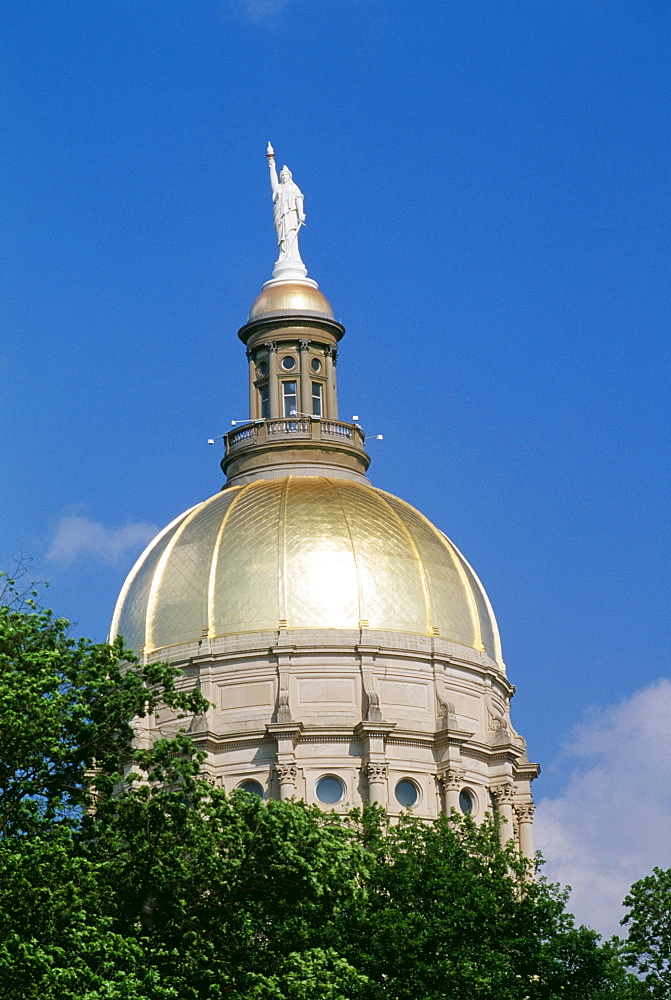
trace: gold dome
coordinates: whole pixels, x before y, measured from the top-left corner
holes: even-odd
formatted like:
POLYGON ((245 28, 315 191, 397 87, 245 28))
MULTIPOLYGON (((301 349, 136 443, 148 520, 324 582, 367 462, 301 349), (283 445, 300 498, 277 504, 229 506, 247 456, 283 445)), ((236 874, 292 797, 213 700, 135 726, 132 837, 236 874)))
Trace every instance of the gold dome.
POLYGON ((369 485, 342 479, 291 476, 228 488, 182 514, 157 536, 139 559, 125 583, 116 606, 110 634, 121 634, 132 649, 148 651, 236 634, 288 629, 371 629, 438 636, 486 653, 502 667, 498 631, 491 607, 477 576, 453 544, 419 512, 402 500, 369 485))
POLYGON ((276 314, 284 315, 288 313, 316 315, 330 319, 334 318, 333 311, 327 299, 317 287, 313 285, 297 281, 272 283, 265 287, 253 303, 249 315, 249 322, 264 317, 276 314))

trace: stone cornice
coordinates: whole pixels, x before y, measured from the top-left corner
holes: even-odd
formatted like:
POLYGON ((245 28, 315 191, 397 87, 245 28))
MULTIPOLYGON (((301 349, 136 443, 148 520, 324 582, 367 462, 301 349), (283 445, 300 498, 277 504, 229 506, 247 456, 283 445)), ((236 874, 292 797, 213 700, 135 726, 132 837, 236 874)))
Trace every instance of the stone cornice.
POLYGON ((209 732, 193 734, 192 739, 194 745, 200 749, 215 751, 222 748, 230 749, 266 746, 271 746, 275 745, 275 740, 265 735, 255 734, 247 736, 240 733, 236 733, 228 735, 222 735, 209 732))
MULTIPOLYGON (((389 660, 415 660, 420 664, 430 665, 446 663, 448 671, 462 670, 480 677, 488 677, 497 683, 509 697, 515 688, 492 662, 467 658, 461 647, 454 651, 455 644, 447 640, 440 640, 441 644, 449 645, 443 656, 431 650, 433 637, 413 635, 413 645, 404 645, 405 633, 389 633, 400 641, 393 645, 385 644, 378 633, 372 633, 370 644, 357 641, 361 634, 359 630, 314 629, 315 636, 310 634, 313 630, 284 629, 287 641, 296 657, 308 655, 328 656, 357 651, 384 657, 389 660), (327 641, 339 634, 343 635, 341 642, 327 641), (418 640, 426 644, 423 649, 414 644, 418 640)), ((254 633, 249 633, 249 645, 241 645, 239 636, 235 648, 216 650, 217 643, 227 641, 225 636, 207 642, 208 649, 203 650, 203 643, 195 643, 185 648, 182 657, 170 655, 170 662, 186 671, 207 666, 211 669, 227 662, 239 662, 289 648, 285 646, 278 647, 276 641, 259 642, 254 633)), ((161 659, 172 646, 151 653, 150 662, 161 659)), ((478 657, 477 651, 468 651, 474 657, 478 657)))
POLYGON ((260 335, 264 336, 274 331, 287 330, 287 339, 299 340, 298 331, 302 329, 316 330, 329 334, 337 341, 341 340, 345 332, 344 326, 334 320, 316 313, 312 315, 306 311, 305 313, 282 312, 252 320, 241 327, 238 332, 238 337, 246 345, 260 335))

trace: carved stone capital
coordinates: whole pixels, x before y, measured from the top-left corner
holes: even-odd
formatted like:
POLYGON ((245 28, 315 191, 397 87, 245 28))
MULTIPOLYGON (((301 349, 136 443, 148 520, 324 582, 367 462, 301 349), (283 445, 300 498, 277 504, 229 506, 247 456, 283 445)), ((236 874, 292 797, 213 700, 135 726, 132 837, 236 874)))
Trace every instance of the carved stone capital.
POLYGON ((365 772, 368 783, 377 781, 378 782, 387 780, 388 770, 388 765, 383 763, 376 763, 370 762, 365 765, 365 772))
POLYGON ((535 811, 535 805, 532 803, 527 803, 523 804, 519 804, 515 806, 515 812, 517 817, 520 822, 531 822, 535 811))
POLYGON ((246 355, 247 360, 251 362, 253 359, 253 353, 248 347, 245 352, 245 357, 246 355))
POLYGON ((437 780, 445 792, 450 791, 459 791, 464 783, 464 776, 462 772, 456 771, 446 771, 448 770, 440 772, 437 776, 437 780))
POLYGON ((306 339, 299 339, 298 346, 299 352, 308 351, 310 346, 310 340, 306 339))
POLYGON ((265 345, 269 352, 273 353, 277 352, 278 348, 278 341, 268 341, 265 345))
POLYGON ((332 359, 333 364, 335 364, 337 359, 337 348, 333 345, 326 345, 324 352, 325 357, 332 359))
POLYGON ((513 804, 514 789, 512 783, 507 782, 493 787, 490 790, 498 806, 505 804, 513 804))
POLYGON ((297 779, 297 767, 293 764, 277 764, 275 767, 276 774, 280 784, 286 783, 295 784, 297 779))

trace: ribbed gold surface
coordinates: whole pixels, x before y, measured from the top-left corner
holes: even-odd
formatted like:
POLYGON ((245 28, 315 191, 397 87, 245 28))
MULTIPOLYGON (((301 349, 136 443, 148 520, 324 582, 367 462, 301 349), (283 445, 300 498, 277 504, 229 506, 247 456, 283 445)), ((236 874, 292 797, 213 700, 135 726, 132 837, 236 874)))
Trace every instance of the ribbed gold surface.
POLYGON ((156 538, 139 559, 122 590, 113 619, 112 634, 122 634, 131 648, 147 652, 203 638, 286 628, 375 629, 439 636, 487 653, 500 663, 499 637, 491 606, 474 572, 450 541, 413 507, 390 494, 357 482, 316 477, 288 477, 278 480, 258 480, 244 486, 227 489, 185 513, 156 538))
POLYGON ((258 296, 252 306, 249 315, 249 321, 268 315, 287 312, 304 313, 315 313, 333 319, 333 313, 331 305, 320 290, 310 285, 299 282, 279 282, 275 284, 270 284, 258 296))

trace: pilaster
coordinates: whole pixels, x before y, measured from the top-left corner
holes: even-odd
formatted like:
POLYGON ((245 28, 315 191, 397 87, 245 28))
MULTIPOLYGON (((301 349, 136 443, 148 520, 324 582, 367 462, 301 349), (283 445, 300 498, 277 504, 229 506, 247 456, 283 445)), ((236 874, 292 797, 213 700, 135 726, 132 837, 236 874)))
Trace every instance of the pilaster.
POLYGON ((266 726, 266 733, 276 740, 276 763, 274 767, 274 773, 279 785, 280 799, 290 798, 296 794, 296 788, 298 773, 295 757, 295 748, 300 739, 304 727, 299 723, 281 723, 271 723, 266 726))
POLYGON ((385 763, 368 762, 364 768, 368 784, 368 800, 370 804, 380 806, 386 809, 388 796, 387 793, 388 771, 388 765, 385 763))
POLYGON ((386 752, 386 745, 388 736, 395 728, 395 724, 380 722, 362 721, 354 728, 354 737, 361 741, 363 768, 368 784, 368 800, 370 804, 377 804, 386 809, 388 801, 387 785, 388 781, 388 764, 386 752))
POLYGON ((517 817, 519 833, 519 841, 520 853, 526 858, 530 860, 534 859, 533 828, 533 818, 535 807, 533 803, 524 803, 515 806, 515 812, 517 817))
POLYGON ((491 793, 496 803, 497 811, 501 819, 500 832, 501 845, 505 845, 510 839, 515 839, 514 809, 513 805, 514 795, 514 788, 512 782, 504 782, 491 788, 491 793))
POLYGON ((437 779, 441 787, 443 793, 444 807, 445 812, 448 816, 453 810, 460 812, 459 801, 460 791, 464 784, 464 772, 455 770, 443 770, 437 775, 437 779))

